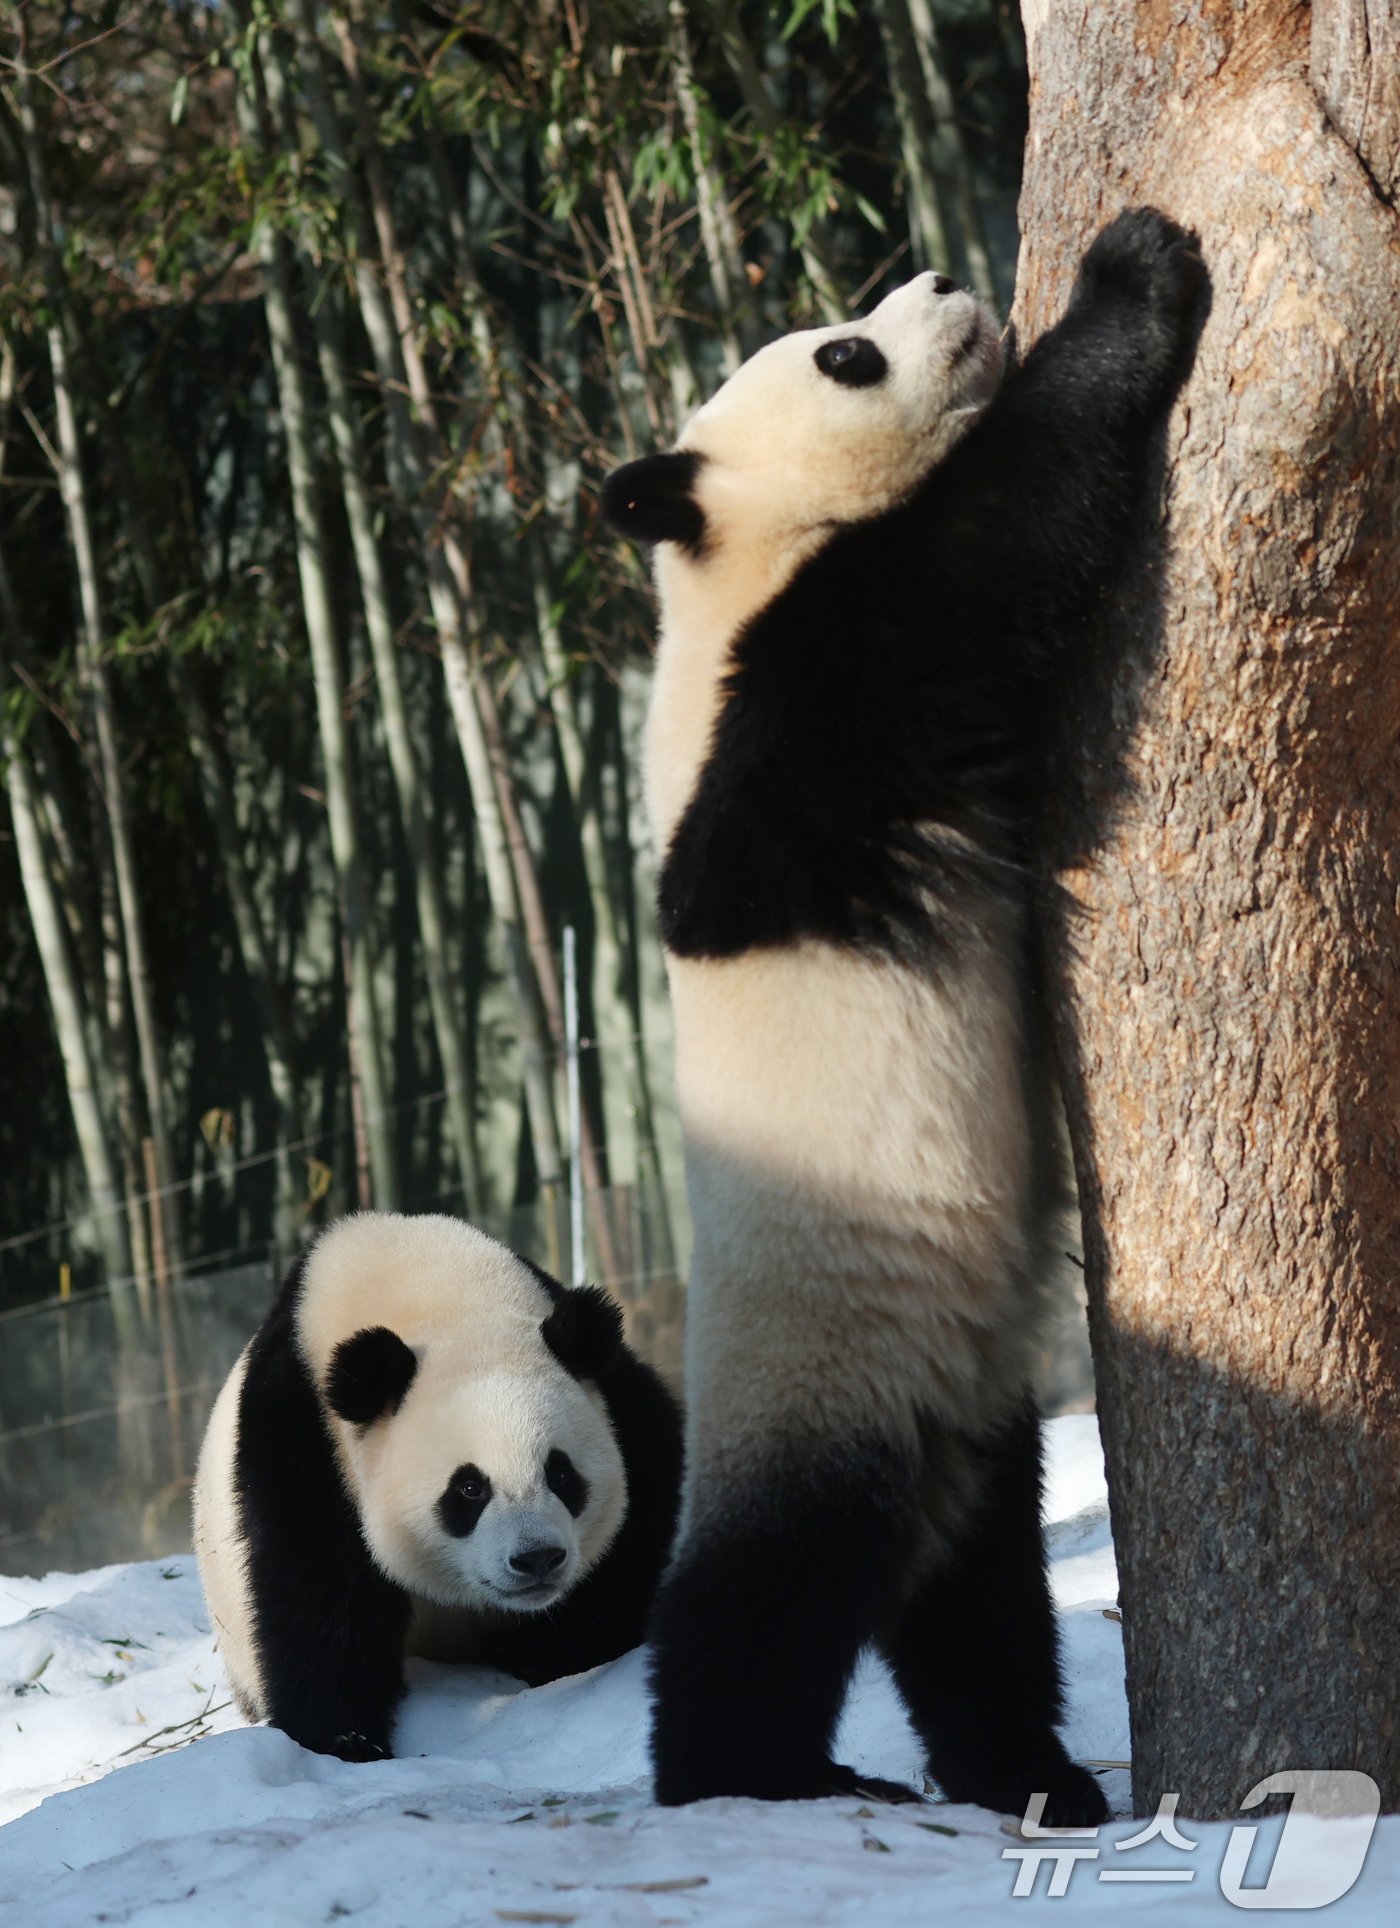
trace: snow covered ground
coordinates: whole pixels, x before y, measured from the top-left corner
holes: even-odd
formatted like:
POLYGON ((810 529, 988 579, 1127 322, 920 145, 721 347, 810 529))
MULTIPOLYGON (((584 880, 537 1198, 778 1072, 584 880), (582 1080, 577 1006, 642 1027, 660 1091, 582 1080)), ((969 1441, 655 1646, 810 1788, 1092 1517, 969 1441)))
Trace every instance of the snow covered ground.
MULTIPOLYGON (((0 1578, 0 1921, 4 1928, 81 1928, 95 1923, 212 1928, 353 1921, 367 1928, 456 1928, 456 1924, 714 1924, 727 1928, 945 1923, 997 1928, 1050 1906, 1061 1923, 1151 1912, 1159 1922, 1224 1921, 1264 1897, 1222 1898, 1219 1876, 1232 1828, 1181 1826, 1193 1849, 1158 1840, 1120 1849, 1142 1826, 1125 1820, 1066 1847, 1083 1851, 1062 1898, 1046 1897, 1052 1866, 1041 1866, 1028 1899, 1013 1895, 1025 1844, 991 1813, 943 1804, 893 1809, 851 1799, 771 1806, 734 1799, 663 1811, 648 1802, 642 1656, 534 1691, 489 1672, 415 1665, 393 1762, 350 1766, 306 1753, 276 1731, 246 1728, 231 1709, 190 1557, 36 1580, 0 1578)), ((1070 1747, 1093 1764, 1126 1760, 1127 1732, 1115 1582, 1095 1421, 1075 1416, 1052 1425, 1048 1518, 1071 1690, 1070 1747)), ((914 1779, 919 1754, 885 1674, 869 1663, 856 1679, 837 1753, 875 1774, 914 1779)), ((1311 1883, 1339 1886, 1367 1823, 1292 1817, 1288 1824, 1297 1873, 1267 1897, 1271 1921, 1311 1883)), ((1400 1818, 1379 1823, 1360 1880, 1327 1917, 1365 1928, 1391 1928, 1400 1912, 1400 1818)), ((1266 1878, 1283 1822, 1262 1822, 1246 1884, 1266 1878)), ((1129 1798, 1126 1772, 1105 1768, 1104 1785, 1120 1812, 1129 1798)))

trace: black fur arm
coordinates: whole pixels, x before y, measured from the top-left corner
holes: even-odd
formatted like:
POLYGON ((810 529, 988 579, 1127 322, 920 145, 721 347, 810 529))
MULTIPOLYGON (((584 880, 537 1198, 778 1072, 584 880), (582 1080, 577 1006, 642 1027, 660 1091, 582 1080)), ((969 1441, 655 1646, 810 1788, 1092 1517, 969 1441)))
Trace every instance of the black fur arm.
POLYGON ((977 610, 985 634, 1002 618, 1013 646, 1054 646, 1054 626, 1079 613, 1120 558, 1143 491, 1150 431, 1188 371, 1207 276, 1194 239, 1153 209, 1134 209, 1120 215, 1097 237, 1084 258, 1067 312, 1037 343, 987 413, 931 480, 925 507, 933 512, 934 541, 926 552, 938 586, 955 583, 958 602, 977 610))
POLYGON ((1188 367, 1205 271, 1192 239, 1152 209, 1122 214, 1088 249, 1066 316, 1038 343, 976 425, 912 496, 887 514, 842 526, 740 632, 710 755, 664 858, 659 887, 660 932, 676 954, 714 957, 806 936, 877 947, 926 946, 936 927, 935 902, 955 914, 972 889, 999 888, 1024 853, 1023 826, 1033 818, 1040 777, 1038 743, 1054 670, 1128 545, 1149 470, 1152 430, 1188 367))
POLYGON ((308 1749, 350 1760, 381 1758, 391 1753, 393 1715, 403 1691, 403 1650, 409 1612, 409 1598, 374 1567, 344 1488, 315 1391, 294 1343, 291 1280, 253 1343, 240 1399, 236 1461, 259 1667, 271 1723, 308 1749))

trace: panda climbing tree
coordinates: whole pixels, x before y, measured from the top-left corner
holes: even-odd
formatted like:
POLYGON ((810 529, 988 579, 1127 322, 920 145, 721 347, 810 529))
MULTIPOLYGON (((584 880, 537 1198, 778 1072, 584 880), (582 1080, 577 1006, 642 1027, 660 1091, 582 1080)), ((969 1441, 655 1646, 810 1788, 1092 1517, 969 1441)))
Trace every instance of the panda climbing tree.
POLYGON ((1084 254, 1065 313, 1017 368, 1004 372, 999 323, 977 297, 938 272, 917 276, 864 318, 783 336, 754 355, 688 423, 676 446, 625 464, 609 478, 602 504, 617 528, 653 548, 660 631, 643 762, 676 1036, 676 1075, 694 1230, 686 1324, 687 1472, 680 1533, 652 1623, 656 1792, 667 1803, 725 1794, 808 1799, 857 1785, 830 1751, 847 1681, 863 1646, 883 1651, 945 1795, 1017 1813, 1038 1793, 1053 1825, 1087 1825, 1107 1817, 1102 1791, 1060 1742, 1061 1692, 1039 1517, 1040 1445, 1032 1398, 1056 1188, 1034 928, 1039 823, 1054 774, 1043 727, 1070 685, 1087 614, 1115 578, 1166 409, 1190 361, 1206 273, 1192 236, 1154 209, 1136 207, 1109 224, 1084 254))
POLYGON ((1212 277, 1212 310, 1166 443, 1167 522, 1144 521, 1124 581, 1102 611, 1102 652, 1062 749, 1060 1027, 1080 1190, 1127 1643, 1136 1813, 1176 1790, 1183 1814, 1230 1814, 1257 1779, 1290 1765, 1351 1766, 1374 1776, 1386 1807, 1400 1806, 1400 1735, 1393 1718, 1400 1659, 1400 1151, 1400 907, 1395 870, 1400 843, 1400 544, 1396 514, 1400 461, 1400 44, 1394 8, 1318 0, 1308 9, 1248 0, 1185 25, 1142 0, 1108 0, 1093 8, 1025 0, 1032 87, 1016 321, 1029 342, 1060 312, 1080 245, 1126 200, 1154 200, 1199 232, 1212 277))

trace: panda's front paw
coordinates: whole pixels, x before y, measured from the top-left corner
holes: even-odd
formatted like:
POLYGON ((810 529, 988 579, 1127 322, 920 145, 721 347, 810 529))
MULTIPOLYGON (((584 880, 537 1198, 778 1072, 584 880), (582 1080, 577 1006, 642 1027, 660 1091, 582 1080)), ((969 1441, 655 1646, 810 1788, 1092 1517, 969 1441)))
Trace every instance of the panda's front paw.
POLYGON ((890 1805, 921 1804, 925 1797, 910 1785, 881 1777, 864 1775, 848 1766, 832 1762, 828 1764, 830 1779, 829 1792, 833 1794, 850 1795, 890 1805))
POLYGON ((1207 278, 1198 238, 1153 208, 1127 209, 1099 233, 1083 260, 1076 286, 1076 300, 1125 299, 1178 327, 1190 314, 1207 278))
POLYGON ((1110 1819, 1109 1808, 1101 1787, 1088 1769, 1068 1758, 1057 1736, 1050 1736, 1042 1748, 1033 1748, 1011 1759, 988 1756, 951 1765, 939 1775, 943 1793, 953 1803, 969 1802, 1009 1816, 1026 1817, 1035 1801, 1040 1825, 1051 1828, 1094 1827, 1110 1819))
POLYGON ((392 1758, 391 1749, 386 1745, 360 1732, 353 1731, 334 1736, 330 1741, 324 1751, 348 1763, 364 1763, 392 1758))

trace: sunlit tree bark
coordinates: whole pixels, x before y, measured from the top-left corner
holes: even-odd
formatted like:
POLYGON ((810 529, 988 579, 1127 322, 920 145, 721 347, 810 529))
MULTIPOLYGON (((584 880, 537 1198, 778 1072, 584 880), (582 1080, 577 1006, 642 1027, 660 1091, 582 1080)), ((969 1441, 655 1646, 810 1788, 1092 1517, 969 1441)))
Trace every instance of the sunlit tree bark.
POLYGON ((1400 1805, 1400 1138, 1400 249, 1395 10, 1357 0, 1238 0, 1181 11, 1131 0, 1027 0, 1032 87, 1017 325, 1028 341, 1058 312, 1085 241, 1124 202, 1153 202, 1199 232, 1213 297, 1194 372, 1165 435, 1166 522, 1145 527, 1133 566, 1104 613, 1101 657, 1061 760, 1065 795, 1062 1017, 1126 1640, 1137 1812, 1174 1790, 1185 1814, 1227 1814, 1258 1779, 1284 1767, 1356 1767, 1376 1777, 1385 1807, 1400 1805))

